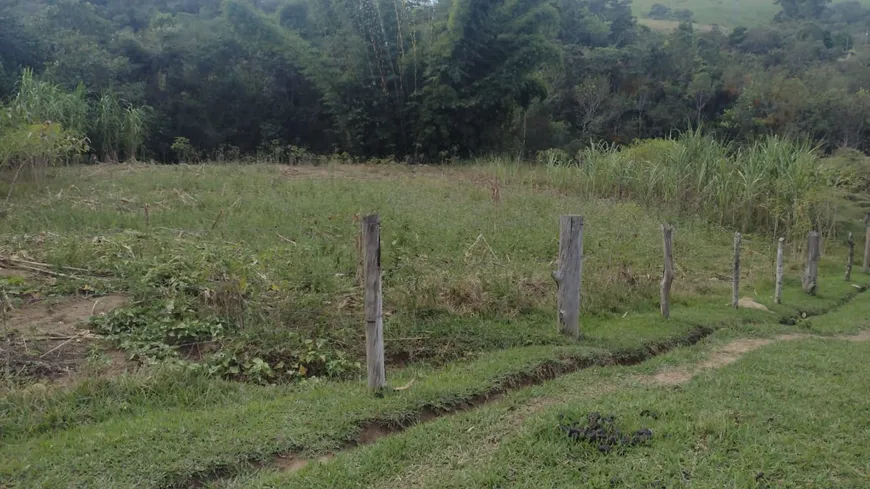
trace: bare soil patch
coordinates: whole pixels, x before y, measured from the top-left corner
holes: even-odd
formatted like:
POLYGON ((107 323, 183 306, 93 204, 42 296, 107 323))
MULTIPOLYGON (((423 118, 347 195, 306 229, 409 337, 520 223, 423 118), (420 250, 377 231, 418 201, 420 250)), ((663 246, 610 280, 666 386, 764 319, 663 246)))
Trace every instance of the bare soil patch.
POLYGON ((744 309, 748 309, 759 310, 767 312, 772 312, 765 306, 757 302, 753 299, 749 297, 744 297, 739 300, 738 304, 740 308, 744 309))
MULTIPOLYGON (((82 327, 90 317, 107 313, 126 304, 128 299, 122 295, 110 295, 105 297, 69 298, 57 300, 44 300, 8 312, 2 325, 4 344, 0 345, 0 351, 13 375, 29 378, 54 379, 60 380, 69 377, 86 363, 88 356, 99 338, 82 327)), ((108 361, 107 370, 118 372, 132 366, 120 351, 107 350, 108 361)))
POLYGON ((69 336, 77 333, 77 326, 87 321, 90 317, 107 313, 126 304, 127 298, 121 295, 111 295, 103 297, 88 298, 63 299, 59 301, 44 301, 10 312, 7 318, 6 327, 17 331, 25 337, 48 336, 69 336))
POLYGON ((870 330, 866 331, 863 331, 855 335, 849 336, 842 336, 838 338, 849 341, 858 342, 870 342, 870 330))
POLYGON ((371 444, 382 438, 390 435, 392 431, 387 428, 375 423, 376 424, 371 424, 362 429, 358 437, 358 443, 361 445, 366 445, 371 444))
POLYGON ((308 465, 309 461, 305 459, 293 457, 285 457, 279 456, 274 459, 275 468, 280 471, 293 472, 297 471, 308 465))

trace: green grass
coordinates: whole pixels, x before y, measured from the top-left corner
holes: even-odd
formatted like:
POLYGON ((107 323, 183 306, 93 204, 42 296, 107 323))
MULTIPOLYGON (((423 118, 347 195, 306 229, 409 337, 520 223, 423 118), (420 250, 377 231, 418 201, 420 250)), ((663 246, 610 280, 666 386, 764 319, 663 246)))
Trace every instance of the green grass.
MULTIPOLYGON (((3 420, 4 446, 0 451, 0 480, 29 487, 164 487, 216 473, 236 473, 256 460, 269 461, 274 454, 290 452, 313 456, 342 449, 358 438, 361 427, 374 423, 400 427, 415 422, 427 412, 449 409, 511 387, 528 378, 616 358, 643 358, 662 348, 650 344, 673 345, 691 336, 702 318, 708 327, 728 327, 735 335, 776 333, 795 329, 780 325, 775 314, 744 310, 735 312, 724 305, 703 308, 677 308, 671 321, 661 321, 651 314, 634 318, 587 323, 587 341, 577 345, 520 347, 483 354, 474 360, 456 362, 437 368, 421 366, 390 371, 389 376, 392 386, 418 379, 409 391, 390 393, 382 400, 368 395, 363 382, 309 382, 289 387, 244 387, 169 374, 162 379, 121 380, 80 386, 72 391, 24 391, 5 398, 3 420), (175 381, 174 387, 166 387, 167 380, 175 381), (188 384, 191 392, 180 391, 188 384)), ((857 326, 843 324, 849 316, 858 327, 870 322, 870 306, 856 310, 851 305, 825 332, 845 331, 857 326)), ((837 305, 841 297, 832 296, 806 300, 799 309, 816 310, 837 305)), ((839 288, 842 295, 849 289, 839 288)))
MULTIPOLYGON (((473 469, 466 479, 476 486, 527 487, 537 485, 569 487, 574 482, 596 487, 605 486, 615 479, 617 486, 635 487, 659 483, 667 487, 691 480, 693 487, 764 487, 768 485, 859 487, 866 483, 868 454, 864 439, 870 432, 867 422, 867 367, 861 361, 869 351, 866 345, 808 342, 797 348, 793 345, 778 345, 747 357, 738 367, 707 376, 676 393, 661 389, 617 394, 593 403, 574 403, 549 411, 527 427, 526 435, 503 445, 490 465, 473 469), (624 456, 603 456, 573 445, 553 429, 559 411, 582 417, 591 410, 612 413, 630 428, 648 425, 660 436, 651 446, 631 451, 624 456), (638 416, 641 409, 652 409, 662 414, 658 421, 648 421, 638 416), (521 459, 524 463, 522 472, 511 470, 521 459)), ((451 483, 442 479, 439 487, 469 487, 464 483, 451 483)))
MULTIPOLYGON (((651 30, 665 33, 674 31, 679 25, 681 21, 671 20, 666 20, 646 18, 641 17, 637 18, 637 22, 642 25, 649 27, 651 30)), ((713 30, 713 26, 709 24, 701 24, 693 22, 693 29, 697 32, 709 32, 713 30)))
MULTIPOLYGON (((676 222, 675 255, 678 266, 673 298, 677 308, 727 296, 732 230, 704 223, 691 209, 645 209, 631 201, 602 200, 584 189, 584 175, 567 167, 535 168, 500 164, 460 168, 352 167, 288 168, 254 165, 80 167, 61 171, 50 180, 18 187, 0 237, 0 250, 63 267, 87 268, 95 276, 61 281, 45 293, 85 290, 129 292, 137 307, 99 322, 97 330, 116 339, 141 358, 183 357, 171 344, 222 345, 222 355, 207 355, 209 371, 271 381, 307 375, 350 377, 360 371, 353 365, 363 359, 357 250, 358 216, 377 211, 382 217, 387 356, 392 363, 429 362, 437 364, 490 350, 529 345, 564 344, 553 325, 555 285, 550 277, 558 245, 558 215, 573 213, 586 215, 583 310, 586 321, 656 312, 661 265, 660 223, 676 222), (492 200, 492 182, 498 183, 500 199, 492 200)), ((748 289, 772 276, 773 239, 759 235, 745 237, 743 279, 748 289)), ((831 246, 832 259, 843 249, 831 246)))
MULTIPOLYGON (((398 427, 416 421, 426 412, 460 406, 470 399, 495 393, 531 377, 606 361, 612 355, 602 348, 610 341, 613 355, 641 357, 651 355, 643 350, 653 337, 660 346, 684 341, 696 327, 675 313, 674 320, 663 324, 650 316, 619 329, 593 328, 591 345, 541 346, 515 348, 485 354, 474 360, 449 364, 437 369, 415 367, 389 372, 392 386, 417 378, 412 390, 388 394, 383 400, 367 394, 364 382, 316 382, 291 388, 229 390, 223 402, 209 403, 195 402, 185 406, 170 389, 145 399, 145 405, 113 413, 107 406, 136 402, 142 398, 138 390, 120 391, 108 385, 90 392, 99 409, 83 419, 73 415, 91 411, 80 391, 58 398, 15 397, 6 402, 11 415, 3 432, 11 434, 1 452, 0 473, 28 487, 59 487, 71 483, 78 487, 128 487, 134 483, 142 487, 160 487, 182 481, 199 473, 209 473, 287 451, 315 454, 336 450, 357 439, 360 427, 373 422, 398 427), (51 424, 60 418, 63 424, 51 424), (65 409, 71 413, 58 416, 65 409)), ((756 315, 746 310, 747 319, 756 315)))
MULTIPOLYGON (((775 242, 766 231, 744 237, 742 293, 770 307, 773 313, 729 308, 732 229, 711 223, 677 198, 642 207, 640 195, 623 195, 621 200, 595 196, 605 183, 568 166, 529 167, 499 161, 465 167, 343 166, 313 167, 240 166, 104 166, 61 169, 45 181, 25 183, 16 189, 0 235, 0 253, 50 263, 59 272, 76 276, 52 282, 32 277, 3 290, 9 295, 127 292, 135 305, 94 325, 121 346, 159 365, 125 377, 78 380, 67 387, 6 385, 0 405, 0 483, 17 487, 166 487, 217 474, 238 474, 287 451, 313 457, 355 444, 363 427, 375 424, 398 427, 583 367, 641 360, 712 333, 751 336, 798 330, 830 334, 863 328, 855 313, 783 326, 780 319, 826 313, 857 292, 842 276, 844 248, 837 238, 826 239, 818 296, 800 293, 801 239, 790 242, 784 305, 772 304, 775 242), (366 392, 361 370, 352 363, 364 359, 356 248, 359 215, 379 211, 383 224, 388 381, 393 387, 417 379, 411 389, 376 398, 366 392), (557 216, 571 213, 586 215, 582 339, 577 343, 556 334, 552 266, 557 250, 557 216), (676 279, 672 320, 662 321, 657 312, 662 222, 675 222, 676 279), (198 341, 211 347, 201 361, 186 361, 179 342, 198 341)), ((860 227, 860 208, 846 204, 834 220, 841 229, 860 227)), ((855 281, 867 281, 856 269, 855 281)))
POLYGON ((633 0, 632 7, 634 14, 639 17, 646 17, 653 5, 659 3, 674 9, 690 9, 694 14, 694 21, 700 24, 717 24, 724 27, 746 26, 751 27, 769 24, 780 9, 772 0, 724 0, 720 1, 710 0, 633 0))
MULTIPOLYGON (((225 401, 210 404, 167 402, 163 407, 154 402, 123 412, 99 411, 89 420, 65 416, 63 425, 51 426, 60 405, 72 410, 82 409, 62 399, 49 402, 51 419, 41 416, 41 405, 50 399, 10 399, 7 404, 14 407, 26 403, 27 409, 16 409, 17 416, 7 421, 9 434, 0 453, 0 480, 14 481, 24 487, 162 487, 179 483, 196 476, 235 470, 255 460, 269 461, 272 455, 287 452, 315 455, 339 450, 358 438, 361 427, 374 423, 399 427, 414 422, 427 412, 461 406, 468 400, 490 395, 533 376, 606 361, 610 356, 606 350, 580 344, 560 347, 524 347, 490 353, 470 362, 457 362, 438 369, 414 368, 391 372, 390 379, 395 386, 414 378, 418 379, 411 390, 388 394, 383 400, 368 395, 362 382, 316 382, 286 390, 282 388, 232 392, 225 401)), ((680 342, 696 328, 675 313, 674 321, 664 322, 649 319, 598 334, 602 337, 622 335, 611 350, 616 357, 644 358, 651 337, 657 337, 659 345, 680 342)), ((735 327, 761 320, 760 313, 743 312, 744 320, 731 320, 735 327)), ((99 396, 116 396, 120 393, 108 389, 91 393, 99 396)), ((119 394, 131 396, 130 404, 140 398, 136 392, 119 394)), ((98 402, 97 405, 118 404, 118 400, 98 402)), ((175 395, 170 391, 163 394, 174 401, 175 395)), ((590 342, 603 346, 604 340, 590 342)), ((73 394, 70 400, 83 398, 73 394)))
MULTIPOLYGON (((516 392, 499 401, 470 412, 421 425, 367 447, 342 454, 326 464, 312 464, 295 474, 272 470, 252 471, 218 481, 209 487, 236 488, 425 487, 686 487, 712 488, 735 487, 865 487, 869 454, 864 440, 870 433, 867 417, 868 367, 864 359, 870 350, 870 344, 830 340, 806 340, 772 345, 751 353, 732 366, 701 373, 686 385, 674 387, 649 387, 643 378, 658 371, 692 365, 706 358, 709 352, 741 335, 733 330, 720 331, 698 346, 684 348, 634 367, 590 369, 516 392), (651 444, 620 453, 600 454, 595 449, 575 444, 557 429, 560 415, 582 417, 593 411, 613 415, 626 431, 648 426, 654 434, 651 444), (658 420, 639 415, 643 410, 655 411, 658 420)), ((831 315, 818 318, 819 327, 832 333, 870 325, 870 305, 858 301, 831 315), (856 318, 847 325, 842 323, 843 316, 856 318)))

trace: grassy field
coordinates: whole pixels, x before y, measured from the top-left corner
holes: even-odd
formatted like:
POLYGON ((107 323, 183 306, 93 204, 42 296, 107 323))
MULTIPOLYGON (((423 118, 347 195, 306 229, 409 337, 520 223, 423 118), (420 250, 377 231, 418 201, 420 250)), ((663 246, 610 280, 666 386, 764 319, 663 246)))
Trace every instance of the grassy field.
MULTIPOLYGON (((670 32, 676 29, 679 25, 679 21, 671 20, 665 20, 645 18, 637 18, 638 23, 646 26, 655 31, 670 32)), ((713 30, 713 25, 705 24, 693 23, 693 28, 698 32, 709 32, 713 30)))
MULTIPOLYGON (((661 4, 675 10, 680 9, 690 9, 694 14, 693 20, 702 25, 718 25, 724 28, 733 28, 739 26, 752 27, 769 24, 781 9, 771 0, 633 0, 632 5, 634 14, 640 18, 646 17, 654 4, 661 4)), ((652 28, 663 27, 667 24, 652 24, 652 28)))
MULTIPOLYGON (((747 346, 761 343, 735 339, 731 332, 714 335, 700 345, 675 352, 635 367, 591 369, 517 392, 477 410, 422 425, 368 447, 341 455, 327 463, 314 463, 298 472, 260 471, 229 478, 211 487, 234 488, 298 487, 306 488, 398 486, 403 487, 686 487, 709 488, 734 487, 865 487, 870 468, 865 440, 870 432, 867 416, 868 369, 863 359, 870 350, 868 343, 810 338, 770 344, 754 350, 747 346), (570 419, 585 420, 591 412, 613 417, 616 425, 626 432, 649 428, 653 435, 647 443, 602 452, 598 445, 575 441, 558 428, 570 419), (716 363, 724 369, 699 369, 691 379, 669 382, 666 375, 743 348, 747 353, 716 363)), ((818 321, 829 331, 867 323, 869 306, 858 304, 842 309, 851 319, 845 324, 833 318, 818 321)))
MULTIPOLYGON (((844 214, 834 212, 817 159, 810 153, 775 140, 734 156, 704 138, 690 136, 681 141, 642 145, 623 151, 585 152, 582 167, 553 154, 546 166, 528 167, 497 161, 474 166, 446 168, 386 166, 287 167, 252 165, 86 167, 60 171, 48 181, 18 186, 0 237, 0 253, 29 267, 36 263, 53 270, 4 279, 13 302, 70 295, 125 294, 131 304, 94 320, 91 330, 118 343, 139 362, 173 361, 214 374, 268 382, 315 376, 346 378, 358 374, 362 340, 358 237, 360 216, 377 211, 383 222, 383 259, 388 358, 394 366, 426 361, 436 365, 492 349, 565 343, 553 327, 555 285, 551 277, 558 245, 558 217, 563 214, 586 215, 583 309, 589 339, 621 342, 623 334, 594 324, 618 318, 627 323, 657 310, 661 265, 661 223, 677 223, 675 308, 728 303, 732 231, 745 230, 743 275, 747 295, 769 297, 776 241, 764 232, 772 228, 789 237, 791 279, 796 280, 802 262, 796 253, 811 225, 830 230, 844 214)), ((51 365, 23 360, 21 369, 50 369, 51 365)), ((842 242, 832 238, 828 249, 842 253, 842 242)))
POLYGON ((690 9, 694 14, 694 21, 700 24, 715 24, 730 28, 741 26, 751 27, 768 24, 779 10, 779 6, 774 4, 773 0, 633 0, 632 4, 634 13, 637 17, 646 17, 653 5, 658 3, 673 9, 690 9))
MULTIPOLYGON (((433 420, 390 437, 380 438, 397 428, 432 419, 433 413, 414 420, 422 406, 473 398, 484 386, 498 384, 512 365, 526 372, 549 353, 591 358, 602 353, 578 347, 552 352, 524 347, 430 373, 422 370, 395 372, 402 383, 413 375, 420 380, 413 388, 377 399, 365 394, 361 383, 315 384, 296 389, 233 387, 216 383, 191 404, 155 405, 154 399, 178 395, 166 388, 154 389, 167 378, 127 379, 122 389, 71 392, 80 401, 89 397, 114 398, 118 404, 99 423, 72 417, 66 427, 41 434, 13 434, 4 438, 0 468, 4 482, 19 487, 372 487, 388 483, 408 487, 538 487, 542 480, 550 487, 574 487, 580 483, 606 486, 615 477, 617 487, 641 487, 661 481, 669 486, 684 477, 692 478, 694 487, 719 487, 730 478, 744 486, 763 471, 771 486, 810 487, 832 483, 854 488, 868 468, 860 440, 868 435, 862 406, 867 404, 867 344, 807 338, 765 348, 718 374, 713 369, 734 361, 751 348, 730 348, 744 337, 764 338, 779 334, 794 335, 795 329, 760 319, 733 323, 694 347, 679 349, 634 367, 597 367, 498 396, 466 413, 433 420), (651 444, 605 455, 568 439, 557 427, 560 415, 582 417, 593 411, 615 416, 623 430, 653 429, 651 444), (302 469, 303 460, 327 460, 339 452, 337 459, 302 469), (694 374, 671 381, 680 369, 694 374), (357 442, 372 445, 350 451, 357 442), (120 398, 131 404, 121 410, 120 398)), ((870 324, 870 307, 863 298, 838 311, 801 325, 798 332, 831 335, 866 329, 870 324)), ((52 398, 55 410, 62 411, 58 398, 31 396, 19 426, 26 426, 52 398)))
MULTIPOLYGON (((3 291, 5 354, 0 412, 0 487, 365 487, 383 480, 402 487, 533 486, 537 477, 559 487, 577 483, 578 467, 597 485, 611 471, 625 487, 642 487, 636 465, 648 459, 663 468, 659 477, 669 488, 685 458, 678 449, 702 427, 721 435, 721 415, 689 425, 677 412, 701 421, 741 378, 753 389, 794 366, 773 355, 762 381, 740 372, 713 386, 692 382, 675 389, 640 385, 658 369, 694 365, 732 341, 797 333, 829 336, 862 332, 870 322, 870 310, 859 299, 841 310, 870 280, 856 269, 853 282, 843 281, 844 231, 860 231, 866 196, 828 187, 832 175, 810 151, 774 140, 735 154, 691 136, 679 141, 655 142, 619 151, 586 152, 575 160, 553 152, 535 167, 493 159, 466 166, 423 166, 119 165, 59 169, 13 188, 7 214, 0 222, 0 283, 3 291), (382 219, 388 379, 390 386, 410 386, 375 397, 366 392, 360 364, 364 359, 357 239, 360 216, 377 211, 382 219), (552 428, 557 411, 577 416, 595 408, 635 431, 641 404, 664 414, 653 429, 672 433, 657 459, 647 446, 633 447, 621 458, 609 453, 600 472, 588 472, 589 449, 569 446, 552 428), (582 335, 579 342, 558 335, 555 326, 555 285, 550 277, 558 245, 558 216, 570 213, 586 216, 582 335), (675 223, 676 276, 672 319, 658 318, 658 291, 662 260, 660 224, 675 223), (818 295, 808 297, 800 289, 803 235, 814 224, 827 232, 818 295), (729 308, 732 236, 736 229, 744 230, 742 294, 771 310, 729 308), (774 231, 789 237, 784 304, 773 304, 774 231), (464 440, 486 453, 456 460, 447 449, 464 440), (342 454, 334 462, 297 471, 303 460, 342 454), (518 452, 529 459, 529 473, 510 472, 518 452), (429 454, 440 459, 438 469, 416 470, 429 454), (494 445, 480 442, 500 433, 510 438, 494 445)), ((865 346, 804 338, 807 355, 796 360, 824 369, 832 347, 844 365, 865 346)), ((840 394, 823 373, 795 396, 840 394)), ((699 487, 714 487, 725 476, 700 467, 693 475, 699 487)), ((761 401, 739 398, 729 409, 755 415, 761 401)), ((718 444, 704 461, 707 468, 730 452, 718 444)), ((797 419, 801 437, 816 433, 807 420, 797 419)), ((782 473, 787 480, 803 481, 808 469, 782 473)), ((754 434, 738 432, 730 443, 750 443, 754 434)), ((747 474, 748 466, 737 464, 732 474, 747 474)))

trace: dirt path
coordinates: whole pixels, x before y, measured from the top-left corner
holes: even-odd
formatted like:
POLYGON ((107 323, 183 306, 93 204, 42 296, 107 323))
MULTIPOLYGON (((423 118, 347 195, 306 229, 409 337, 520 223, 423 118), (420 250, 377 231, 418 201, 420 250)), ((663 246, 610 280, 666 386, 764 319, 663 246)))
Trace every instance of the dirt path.
POLYGON ((855 335, 847 336, 825 337, 816 335, 804 334, 795 334, 781 335, 773 338, 743 339, 733 341, 712 351, 706 360, 695 365, 689 365, 663 371, 644 379, 646 384, 667 385, 679 385, 690 381, 693 377, 706 370, 722 368, 737 361, 745 355, 758 349, 776 342, 784 342, 811 339, 829 339, 862 342, 870 341, 870 330, 855 335))

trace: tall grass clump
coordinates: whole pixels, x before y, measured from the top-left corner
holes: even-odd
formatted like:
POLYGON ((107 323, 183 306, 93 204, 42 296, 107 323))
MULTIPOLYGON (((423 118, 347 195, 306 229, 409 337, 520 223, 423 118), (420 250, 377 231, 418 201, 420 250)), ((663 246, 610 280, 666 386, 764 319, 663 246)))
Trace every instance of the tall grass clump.
POLYGON ((0 107, 0 166, 17 169, 26 166, 45 166, 62 162, 69 162, 71 158, 94 148, 104 160, 118 160, 119 156, 135 159, 148 135, 151 119, 151 109, 146 106, 137 107, 121 100, 112 91, 105 91, 95 100, 89 100, 85 87, 80 84, 71 92, 63 87, 37 78, 31 69, 26 69, 17 85, 17 91, 7 104, 0 107))
POLYGON ((126 159, 135 159, 147 136, 150 119, 150 110, 147 106, 143 107, 136 107, 119 99, 114 92, 106 90, 101 93, 100 98, 95 102, 90 130, 93 143, 98 150, 100 158, 104 161, 118 161, 120 156, 126 156, 126 159))
POLYGON ((19 80, 17 92, 7 106, 0 106, 0 169, 8 182, 2 207, 7 204, 16 183, 24 170, 28 169, 33 176, 41 175, 46 167, 65 162, 87 150, 87 141, 83 129, 86 123, 88 108, 84 90, 80 85, 74 92, 68 92, 56 85, 35 79, 32 71, 27 69, 19 80))
POLYGON ((828 232, 832 229, 833 216, 830 210, 832 192, 815 148, 809 144, 772 136, 745 147, 735 149, 697 131, 690 131, 675 139, 643 141, 626 148, 604 145, 595 145, 581 152, 570 163, 547 161, 548 173, 555 186, 569 185, 589 196, 633 200, 645 206, 664 208, 682 215, 696 215, 725 227, 746 232, 761 232, 775 235, 800 236, 811 230, 828 232))
POLYGON ((58 85, 36 79, 31 69, 25 69, 17 85, 17 92, 13 98, 8 109, 8 120, 21 121, 32 124, 39 124, 47 122, 58 123, 66 130, 75 133, 83 134, 87 127, 89 108, 84 87, 80 84, 73 92, 68 92, 58 85))

